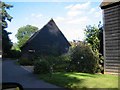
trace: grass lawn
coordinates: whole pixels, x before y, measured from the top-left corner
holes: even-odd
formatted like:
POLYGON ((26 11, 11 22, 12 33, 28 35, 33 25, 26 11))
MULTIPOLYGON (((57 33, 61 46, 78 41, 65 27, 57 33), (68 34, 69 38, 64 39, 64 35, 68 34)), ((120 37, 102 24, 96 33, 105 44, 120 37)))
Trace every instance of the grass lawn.
POLYGON ((50 78, 50 74, 45 74, 41 75, 40 73, 39 78, 43 80, 54 84, 62 87, 69 88, 75 88, 73 89, 78 88, 118 88, 118 77, 117 75, 113 75, 99 74, 95 74, 79 73, 74 73, 76 72, 70 73, 63 73, 57 72, 59 73, 53 73, 51 77, 50 78))

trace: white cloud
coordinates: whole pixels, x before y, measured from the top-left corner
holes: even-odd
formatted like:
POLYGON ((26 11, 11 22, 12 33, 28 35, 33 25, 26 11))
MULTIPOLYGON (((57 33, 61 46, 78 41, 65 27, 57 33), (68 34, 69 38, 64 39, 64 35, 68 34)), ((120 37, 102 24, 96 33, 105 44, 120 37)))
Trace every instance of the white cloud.
POLYGON ((59 26, 61 30, 68 39, 69 40, 73 40, 75 39, 80 40, 84 40, 84 30, 87 24, 88 25, 92 25, 96 24, 96 23, 98 19, 98 23, 101 19, 102 14, 101 12, 102 10, 98 7, 92 7, 91 3, 89 2, 85 3, 79 4, 74 4, 74 5, 72 4, 65 7, 65 8, 67 11, 65 15, 61 17, 61 16, 55 18, 56 24, 57 22, 58 28, 59 26))
POLYGON ((91 15, 94 11, 95 12, 96 9, 95 8, 91 8, 89 12, 91 15))
POLYGON ((72 5, 69 5, 65 7, 65 9, 69 9, 73 7, 73 3, 72 5))
POLYGON ((31 16, 35 16, 34 12, 33 14, 32 12, 31 16))
POLYGON ((96 11, 95 13, 95 17, 100 17, 102 15, 102 11, 100 10, 101 11, 96 11))
POLYGON ((67 15, 72 17, 77 16, 83 13, 80 11, 75 11, 71 10, 73 11, 69 11, 68 10, 67 15))
POLYGON ((25 17, 25 20, 28 21, 30 19, 27 17, 25 17))
POLYGON ((43 15, 41 13, 37 14, 33 13, 27 17, 25 17, 25 19, 26 21, 31 20, 31 21, 40 19, 43 15))
POLYGON ((59 23, 60 22, 62 22, 66 19, 63 17, 57 17, 56 16, 55 21, 59 23))
POLYGON ((85 2, 87 3, 80 4, 70 5, 65 7, 66 9, 75 10, 79 10, 88 9, 90 4, 90 2, 85 2))
POLYGON ((90 20, 86 17, 80 17, 82 18, 78 18, 67 21, 67 23, 72 24, 85 24, 90 20))
POLYGON ((90 2, 85 2, 87 3, 77 4, 72 5, 74 4, 66 6, 66 7, 64 8, 68 10, 67 15, 73 17, 80 15, 82 15, 82 14, 84 11, 89 9, 90 7, 90 2))
POLYGON ((25 17, 25 22, 31 25, 35 26, 40 27, 40 22, 38 21, 40 21, 44 18, 42 14, 40 13, 33 13, 29 15, 30 16, 25 17))
POLYGON ((42 14, 38 14, 37 13, 36 18, 38 18, 42 17, 42 14))

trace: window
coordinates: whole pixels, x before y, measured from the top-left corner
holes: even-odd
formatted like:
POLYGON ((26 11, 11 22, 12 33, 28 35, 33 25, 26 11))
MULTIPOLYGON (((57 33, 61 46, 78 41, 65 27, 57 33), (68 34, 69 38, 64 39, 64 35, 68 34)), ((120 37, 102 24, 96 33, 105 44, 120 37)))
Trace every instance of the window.
POLYGON ((27 51, 31 53, 35 52, 35 50, 30 49, 27 51))

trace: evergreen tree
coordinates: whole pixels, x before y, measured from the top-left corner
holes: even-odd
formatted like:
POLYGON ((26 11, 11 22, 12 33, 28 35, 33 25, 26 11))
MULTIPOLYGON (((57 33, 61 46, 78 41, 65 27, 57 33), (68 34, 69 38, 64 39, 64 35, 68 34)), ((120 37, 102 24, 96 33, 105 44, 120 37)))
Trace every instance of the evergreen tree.
POLYGON ((11 33, 6 31, 5 28, 9 27, 8 26, 8 25, 6 20, 11 21, 13 17, 8 14, 6 10, 7 9, 9 9, 13 7, 14 6, 5 3, 1 1, 0 2, 0 27, 1 31, 0 29, 1 34, 0 35, 2 34, 2 45, 1 43, 2 47, 2 51, 3 57, 7 57, 9 55, 12 45, 12 43, 9 37, 9 33, 10 35, 11 33))

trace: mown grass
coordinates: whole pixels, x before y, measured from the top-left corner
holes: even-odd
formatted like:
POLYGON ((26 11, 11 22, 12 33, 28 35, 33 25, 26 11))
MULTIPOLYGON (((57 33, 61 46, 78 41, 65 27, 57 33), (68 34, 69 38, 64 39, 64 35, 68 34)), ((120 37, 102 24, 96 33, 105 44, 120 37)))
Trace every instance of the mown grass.
POLYGON ((53 73, 52 75, 48 74, 43 74, 41 75, 40 73, 39 78, 41 79, 48 82, 62 87, 75 89, 80 88, 118 88, 118 76, 116 75, 98 74, 94 74, 80 73, 74 73, 76 72, 70 73, 63 73, 59 72, 57 73, 53 73))

